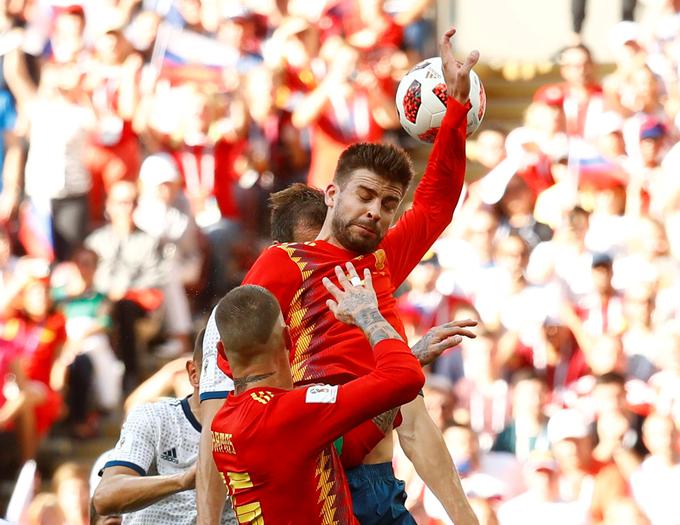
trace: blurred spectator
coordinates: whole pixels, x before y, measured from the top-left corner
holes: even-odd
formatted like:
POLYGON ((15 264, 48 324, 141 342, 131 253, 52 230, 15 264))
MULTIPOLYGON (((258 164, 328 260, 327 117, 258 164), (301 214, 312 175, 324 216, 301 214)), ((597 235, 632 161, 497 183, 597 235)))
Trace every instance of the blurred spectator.
MULTIPOLYGON (((482 497, 504 500, 511 498, 522 492, 524 488, 521 478, 521 466, 515 457, 510 454, 499 452, 490 452, 486 453, 480 450, 476 434, 469 427, 457 424, 448 427, 444 432, 444 438, 461 478, 466 493, 475 493, 482 497)), ((425 493, 423 498, 424 508, 428 516, 437 519, 446 524, 451 524, 438 501, 434 498, 429 489, 425 489, 425 493)))
POLYGON ((0 325, 4 358, 9 359, 10 377, 3 377, 7 400, 15 403, 16 411, 11 421, 19 439, 21 456, 24 461, 35 457, 39 443, 61 414, 62 397, 59 391, 63 383, 66 364, 61 359, 61 352, 66 339, 65 320, 62 314, 55 310, 49 295, 49 270, 42 261, 23 261, 23 267, 17 270, 15 278, 15 295, 11 298, 9 311, 0 325), (11 373, 13 367, 17 372, 11 373))
POLYGON ((137 189, 132 183, 121 181, 113 185, 109 194, 106 207, 110 223, 92 233, 86 240, 86 245, 98 255, 99 261, 94 280, 95 288, 106 295, 113 304, 112 313, 115 347, 118 355, 125 363, 125 388, 129 391, 139 379, 138 358, 138 339, 136 333, 136 322, 161 308, 163 299, 163 287, 167 281, 161 246, 158 241, 135 226, 133 218, 137 202, 137 189))
POLYGON ((547 386, 544 379, 530 369, 517 371, 512 378, 512 421, 497 435, 491 450, 498 452, 507 452, 515 455, 521 460, 526 460, 534 450, 547 450, 549 443, 546 429, 547 419, 544 411, 546 402, 547 386))
POLYGON ((140 179, 143 189, 134 216, 136 225, 157 240, 161 247, 169 268, 167 273, 176 277, 168 280, 164 287, 165 300, 170 307, 166 309, 166 319, 167 331, 172 338, 160 349, 166 357, 176 357, 189 348, 189 337, 192 327, 190 307, 185 288, 199 285, 203 268, 203 254, 199 244, 201 240, 200 233, 187 206, 187 202, 180 194, 180 174, 169 154, 157 154, 146 158, 140 172, 140 179))
POLYGON ((532 454, 525 466, 524 476, 528 487, 527 491, 509 500, 501 505, 498 510, 498 517, 500 525, 508 525, 521 524, 525 525, 542 524, 549 522, 555 524, 585 525, 589 523, 588 511, 577 502, 565 502, 560 498, 558 480, 558 467, 554 460, 544 452, 536 452, 532 454))
POLYGON ((632 473, 631 480, 632 495, 640 507, 648 517, 652 525, 669 525, 675 521, 680 511, 680 504, 673 493, 673 487, 677 486, 680 469, 680 452, 678 448, 678 441, 677 430, 671 418, 658 413, 654 413, 647 417, 643 426, 643 440, 650 453, 642 462, 638 470, 632 473))
MULTIPOLYGON (((575 41, 580 41, 580 37, 586 16, 587 0, 571 0, 571 11, 573 36, 575 41)), ((623 0, 621 10, 621 19, 625 21, 632 21, 634 17, 637 0, 623 0)))
POLYGON ((64 513, 59 504, 56 494, 43 492, 39 494, 33 499, 26 512, 26 525, 66 525, 64 513))
POLYGON ((121 399, 121 380, 124 366, 114 356, 109 340, 111 303, 105 295, 95 289, 94 280, 98 264, 98 256, 94 251, 86 248, 78 248, 72 259, 75 267, 75 271, 64 286, 56 288, 53 293, 59 310, 65 315, 67 340, 62 358, 68 365, 66 384, 69 413, 68 420, 72 426, 73 434, 79 437, 91 437, 96 430, 95 408, 106 412, 115 410, 121 399))
MULTIPOLYGON (((30 213, 36 220, 49 221, 50 228, 42 233, 42 239, 50 241, 52 246, 42 246, 32 239, 24 241, 24 247, 29 254, 65 260, 69 258, 73 249, 82 241, 88 230, 89 220, 87 195, 91 188, 91 175, 84 161, 88 135, 95 127, 97 121, 83 87, 83 72, 76 63, 47 64, 42 71, 39 88, 29 98, 27 104, 27 115, 30 126, 28 137, 30 146, 27 155, 25 171, 25 193, 30 199, 30 213)), ((68 45, 69 54, 72 47, 80 44, 73 42, 68 45)), ((24 215, 23 220, 28 223, 30 219, 24 215)))
POLYGON ((73 463, 64 463, 58 467, 53 476, 52 483, 62 511, 65 517, 65 525, 85 525, 89 524, 89 468, 85 465, 80 465, 73 463))
POLYGON ((602 111, 603 102, 602 97, 602 90, 595 78, 594 64, 591 52, 586 46, 579 44, 565 47, 559 54, 558 61, 560 72, 564 82, 557 84, 552 84, 541 87, 534 96, 535 100, 549 99, 562 106, 566 122, 566 131, 569 136, 584 137, 592 136, 594 127, 602 111))
POLYGON ((605 509, 615 500, 628 494, 626 482, 615 463, 601 464, 592 458, 593 448, 587 423, 585 417, 575 409, 566 409, 557 412, 551 416, 547 428, 551 449, 559 468, 558 490, 561 500, 579 505, 596 522, 601 521, 605 509))

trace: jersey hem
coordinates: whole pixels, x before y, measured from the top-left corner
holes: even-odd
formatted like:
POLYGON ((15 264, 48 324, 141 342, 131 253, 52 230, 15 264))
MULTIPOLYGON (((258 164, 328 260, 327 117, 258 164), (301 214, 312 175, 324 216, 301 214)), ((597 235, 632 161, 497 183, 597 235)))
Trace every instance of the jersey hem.
POLYGON ((146 476, 146 471, 141 467, 134 463, 126 461, 118 460, 113 460, 105 463, 105 464, 102 468, 99 473, 100 476, 106 468, 114 467, 117 466, 121 466, 129 468, 137 472, 142 476, 146 476))

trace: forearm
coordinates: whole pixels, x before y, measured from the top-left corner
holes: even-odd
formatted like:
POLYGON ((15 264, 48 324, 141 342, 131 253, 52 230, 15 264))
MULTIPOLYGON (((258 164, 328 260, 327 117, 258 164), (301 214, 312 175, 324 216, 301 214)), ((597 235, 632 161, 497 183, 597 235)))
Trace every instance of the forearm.
POLYGON ((149 476, 140 476, 117 474, 102 480, 95 493, 93 501, 98 514, 103 515, 131 512, 147 507, 168 496, 184 490, 181 481, 181 475, 149 476))
POLYGON ((202 429, 201 433, 196 484, 197 525, 213 525, 220 522, 226 497, 226 488, 220 477, 213 459, 212 450, 211 424, 215 414, 223 403, 223 400, 206 400, 201 403, 201 416, 202 429))
POLYGON ((356 319, 356 324, 362 331, 368 340, 372 348, 375 348, 378 343, 387 339, 394 339, 403 341, 398 332, 394 329, 390 323, 385 320, 377 307, 368 307, 359 312, 356 319))
POLYGON ((413 464, 417 473, 442 504, 451 520, 458 525, 478 525, 478 521, 467 499, 454 464, 439 430, 426 412, 423 398, 419 395, 415 400, 401 408, 405 421, 398 430, 398 434, 401 446, 409 459, 413 464))
POLYGON ((295 127, 300 128, 306 127, 318 118, 328 100, 331 87, 327 79, 304 99, 294 111, 292 115, 292 122, 295 127))
POLYGON ((419 184, 414 195, 414 204, 427 205, 445 209, 447 213, 452 214, 462 190, 464 180, 466 164, 466 120, 469 104, 462 105, 452 97, 447 98, 447 110, 431 152, 423 178, 419 184))

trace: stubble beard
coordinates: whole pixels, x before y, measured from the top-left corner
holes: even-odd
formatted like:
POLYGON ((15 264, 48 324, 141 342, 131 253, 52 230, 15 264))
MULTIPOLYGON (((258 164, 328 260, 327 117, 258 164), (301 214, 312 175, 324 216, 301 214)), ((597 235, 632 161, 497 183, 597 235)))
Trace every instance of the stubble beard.
POLYGON ((375 239, 362 238, 352 233, 351 229, 352 221, 344 221, 341 217, 334 216, 331 223, 333 235, 344 249, 363 255, 369 254, 375 251, 382 240, 382 236, 377 233, 375 239))

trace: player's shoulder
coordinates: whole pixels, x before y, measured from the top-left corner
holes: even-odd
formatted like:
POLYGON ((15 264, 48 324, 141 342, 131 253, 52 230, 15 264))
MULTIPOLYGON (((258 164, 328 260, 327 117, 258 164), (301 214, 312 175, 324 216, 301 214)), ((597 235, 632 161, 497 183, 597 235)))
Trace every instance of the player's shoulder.
POLYGON ((127 417, 127 421, 136 420, 148 421, 151 420, 165 421, 170 416, 181 410, 181 400, 176 398, 164 397, 155 401, 141 404, 133 408, 129 413, 127 417))
POLYGON ((207 355, 209 357, 217 353, 217 343, 219 342, 220 338, 215 318, 216 307, 212 309, 212 310, 206 325, 202 348, 204 362, 207 355))

